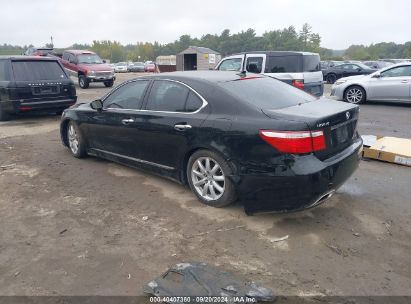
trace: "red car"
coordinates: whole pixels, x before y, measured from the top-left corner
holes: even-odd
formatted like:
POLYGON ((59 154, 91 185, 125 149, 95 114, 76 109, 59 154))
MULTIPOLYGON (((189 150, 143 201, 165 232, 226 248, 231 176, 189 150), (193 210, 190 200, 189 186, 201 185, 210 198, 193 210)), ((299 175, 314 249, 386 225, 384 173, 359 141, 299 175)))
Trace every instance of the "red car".
POLYGON ((69 50, 63 52, 62 58, 61 62, 68 74, 71 76, 77 77, 78 79, 79 86, 84 89, 88 88, 91 82, 103 82, 106 87, 112 87, 115 81, 115 77, 113 68, 109 65, 96 54, 94 52, 81 50, 69 50))
POLYGON ((147 63, 146 65, 145 63, 144 70, 146 72, 155 72, 156 67, 154 63, 147 63))

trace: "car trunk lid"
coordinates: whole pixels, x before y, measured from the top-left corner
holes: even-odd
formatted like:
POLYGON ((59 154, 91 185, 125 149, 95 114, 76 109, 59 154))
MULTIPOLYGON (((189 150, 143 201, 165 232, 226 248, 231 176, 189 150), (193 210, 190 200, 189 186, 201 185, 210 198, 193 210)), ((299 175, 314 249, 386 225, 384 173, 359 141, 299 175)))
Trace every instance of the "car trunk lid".
POLYGON ((337 101, 322 98, 314 101, 280 109, 262 109, 263 113, 269 117, 275 119, 285 119, 289 121, 304 122, 310 131, 323 131, 325 138, 326 148, 322 150, 314 152, 317 157, 322 160, 329 158, 351 145, 357 136, 357 124, 359 112, 359 107, 357 106, 337 101))

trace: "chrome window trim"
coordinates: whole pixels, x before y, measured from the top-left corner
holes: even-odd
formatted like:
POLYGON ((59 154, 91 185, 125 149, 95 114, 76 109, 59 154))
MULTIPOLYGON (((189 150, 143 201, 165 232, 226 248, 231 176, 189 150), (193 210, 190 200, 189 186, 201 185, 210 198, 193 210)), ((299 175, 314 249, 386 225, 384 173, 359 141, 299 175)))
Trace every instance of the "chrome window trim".
MULTIPOLYGON (((191 91, 197 95, 203 103, 201 107, 195 111, 193 112, 186 112, 164 111, 159 111, 153 110, 139 109, 107 108, 104 109, 106 110, 110 110, 122 112, 125 111, 130 112, 128 111, 145 112, 159 113, 172 114, 184 114, 186 115, 191 114, 195 114, 199 112, 207 106, 208 104, 207 100, 202 96, 194 89, 190 86, 180 81, 171 79, 154 79, 154 81, 168 81, 177 83, 186 87, 191 91)), ((131 81, 128 81, 119 86, 116 90, 113 90, 113 92, 119 89, 126 84, 132 82, 146 80, 150 80, 146 78, 144 79, 135 79, 131 81)), ((111 95, 111 91, 110 94, 104 97, 103 104, 105 99, 109 97, 111 95)))
POLYGON ((176 168, 172 167, 156 163, 148 161, 135 158, 112 152, 107 151, 105 150, 94 148, 90 148, 91 152, 94 150, 95 151, 111 155, 126 159, 134 161, 140 163, 158 167, 163 169, 170 170, 170 171, 175 169, 176 168))

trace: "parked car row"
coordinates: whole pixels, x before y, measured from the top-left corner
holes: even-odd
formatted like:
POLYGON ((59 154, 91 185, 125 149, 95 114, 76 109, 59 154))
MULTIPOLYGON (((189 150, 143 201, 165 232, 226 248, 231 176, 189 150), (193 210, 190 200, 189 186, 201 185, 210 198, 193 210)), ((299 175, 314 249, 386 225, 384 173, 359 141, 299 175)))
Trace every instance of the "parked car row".
POLYGON ((340 78, 343 77, 359 75, 365 75, 370 74, 376 71, 390 66, 394 64, 403 62, 407 62, 411 61, 410 59, 380 59, 382 60, 366 61, 356 61, 352 60, 342 61, 321 61, 321 67, 323 74, 324 81, 328 83, 332 84, 340 78))
POLYGON ((152 61, 144 63, 142 62, 121 62, 114 64, 111 65, 114 70, 116 73, 137 72, 155 72, 155 65, 152 61))

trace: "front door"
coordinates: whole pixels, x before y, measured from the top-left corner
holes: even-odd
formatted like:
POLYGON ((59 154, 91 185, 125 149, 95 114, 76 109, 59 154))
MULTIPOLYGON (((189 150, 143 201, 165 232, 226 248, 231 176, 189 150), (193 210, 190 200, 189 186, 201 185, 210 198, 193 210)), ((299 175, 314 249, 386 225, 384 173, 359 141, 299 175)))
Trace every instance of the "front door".
POLYGON ((369 89, 368 98, 366 99, 373 100, 384 100, 411 101, 410 93, 411 81, 411 66, 399 66, 384 71, 379 75, 382 77, 376 78, 370 78, 368 85, 369 89))
POLYGON ((103 110, 100 112, 94 111, 89 113, 88 123, 84 129, 87 134, 88 144, 89 148, 97 151, 101 153, 106 153, 118 157, 134 158, 139 159, 141 155, 139 146, 140 136, 137 126, 141 121, 140 111, 144 97, 150 81, 148 80, 135 80, 126 83, 115 90, 103 100, 103 110))

